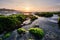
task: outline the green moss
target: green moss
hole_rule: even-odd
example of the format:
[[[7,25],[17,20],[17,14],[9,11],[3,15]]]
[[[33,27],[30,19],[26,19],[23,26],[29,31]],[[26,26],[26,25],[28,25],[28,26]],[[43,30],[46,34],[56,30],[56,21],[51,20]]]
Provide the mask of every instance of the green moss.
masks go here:
[[[29,15],[29,17],[31,20],[32,21],[36,20],[38,18],[32,15]]]
[[[31,19],[31,21],[33,21],[38,18],[34,16],[32,16]]]
[[[12,35],[11,34],[10,32],[6,33],[5,33],[3,37],[4,38],[8,38]]]
[[[31,28],[30,27],[29,32],[35,36],[35,37],[39,38],[43,38],[44,34],[44,31],[42,29],[38,28]]]
[[[26,30],[24,28],[20,28],[16,30],[18,31],[17,32],[20,34],[25,34]]]
[[[16,15],[4,16],[0,16],[0,33],[3,33],[5,31],[13,31],[13,30],[18,28],[21,27],[20,23],[21,25],[26,18],[26,16],[22,14],[17,15],[19,14],[14,14]]]
[[[53,15],[53,13],[47,12],[44,12],[40,13],[35,13],[36,15],[44,17],[52,17]]]
[[[0,40],[2,40],[2,38],[0,38]]]

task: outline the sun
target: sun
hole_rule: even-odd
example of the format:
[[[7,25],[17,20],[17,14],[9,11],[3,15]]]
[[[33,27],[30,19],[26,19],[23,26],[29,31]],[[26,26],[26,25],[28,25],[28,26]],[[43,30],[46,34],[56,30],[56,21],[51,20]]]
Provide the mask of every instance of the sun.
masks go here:
[[[30,7],[26,7],[23,9],[27,12],[31,11],[30,10]]]

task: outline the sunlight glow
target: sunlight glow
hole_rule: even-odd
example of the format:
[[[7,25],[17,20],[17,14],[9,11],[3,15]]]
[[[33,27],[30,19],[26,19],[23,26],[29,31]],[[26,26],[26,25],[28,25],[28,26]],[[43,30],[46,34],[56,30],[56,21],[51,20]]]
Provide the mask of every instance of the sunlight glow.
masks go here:
[[[32,9],[30,7],[26,7],[25,6],[24,11],[28,12]]]

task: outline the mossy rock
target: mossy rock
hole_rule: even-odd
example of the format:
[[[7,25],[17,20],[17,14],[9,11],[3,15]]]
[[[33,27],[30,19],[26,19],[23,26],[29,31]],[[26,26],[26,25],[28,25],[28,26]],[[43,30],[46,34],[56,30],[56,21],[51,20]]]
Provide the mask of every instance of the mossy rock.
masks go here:
[[[2,38],[0,38],[0,40],[2,40]]]
[[[17,32],[20,34],[25,34],[26,32],[27,31],[23,28],[19,28],[18,30],[17,28]]]
[[[40,39],[44,37],[44,31],[40,28],[31,28],[30,27],[29,32],[37,38],[41,38]]]
[[[7,32],[9,33],[5,33],[3,37],[5,39],[10,37],[11,36],[11,32]]]

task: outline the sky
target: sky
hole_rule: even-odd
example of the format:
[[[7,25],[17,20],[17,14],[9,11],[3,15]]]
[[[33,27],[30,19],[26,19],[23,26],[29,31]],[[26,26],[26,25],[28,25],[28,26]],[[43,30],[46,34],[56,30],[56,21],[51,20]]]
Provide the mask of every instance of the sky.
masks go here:
[[[0,0],[0,8],[3,8],[14,9],[22,11],[35,11],[33,12],[38,11],[40,11],[38,12],[43,11],[60,11],[60,0]]]

